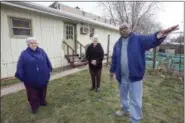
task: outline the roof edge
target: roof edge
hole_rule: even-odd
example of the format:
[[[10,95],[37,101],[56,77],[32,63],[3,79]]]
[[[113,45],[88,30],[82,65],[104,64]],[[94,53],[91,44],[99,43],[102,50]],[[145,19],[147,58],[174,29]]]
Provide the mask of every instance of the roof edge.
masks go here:
[[[118,31],[118,27],[113,26],[105,24],[105,23],[94,21],[96,20],[92,20],[79,15],[77,15],[67,12],[59,10],[53,9],[54,8],[44,6],[29,2],[1,2],[1,4],[3,4],[16,7],[25,9],[38,12],[40,13],[44,13],[50,15],[59,17],[70,20],[78,22],[81,22],[89,24],[96,25],[101,27],[108,28],[113,30]]]

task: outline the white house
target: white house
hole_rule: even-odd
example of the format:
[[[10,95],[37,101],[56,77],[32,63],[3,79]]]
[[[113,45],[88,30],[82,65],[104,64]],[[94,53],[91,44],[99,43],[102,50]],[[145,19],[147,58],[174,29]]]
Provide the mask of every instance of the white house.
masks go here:
[[[99,35],[100,42],[104,49],[105,53],[107,53],[107,39],[110,34],[110,50],[112,50],[114,44],[119,37],[118,27],[105,23],[94,20],[89,18],[64,11],[55,9],[50,7],[46,7],[29,2],[1,2],[1,79],[14,76],[18,59],[21,52],[27,47],[25,41],[27,37],[34,36],[37,40],[38,38],[39,46],[46,51],[51,61],[54,68],[57,68],[65,66],[69,64],[65,56],[67,53],[67,47],[72,47],[69,52],[74,51],[75,54],[79,54],[80,50],[80,43],[84,46],[91,42],[91,38],[94,32]]]

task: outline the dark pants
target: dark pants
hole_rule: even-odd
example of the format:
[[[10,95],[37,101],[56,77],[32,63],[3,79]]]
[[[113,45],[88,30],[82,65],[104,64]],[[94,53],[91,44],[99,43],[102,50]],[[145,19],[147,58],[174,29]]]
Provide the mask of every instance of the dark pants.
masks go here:
[[[89,68],[89,71],[91,76],[92,84],[92,88],[100,88],[101,74],[101,70],[103,69],[93,69]]]
[[[34,111],[38,109],[40,105],[45,105],[46,103],[46,96],[47,86],[40,88],[31,87],[27,85],[25,85],[26,88],[28,101],[30,104],[32,111]]]

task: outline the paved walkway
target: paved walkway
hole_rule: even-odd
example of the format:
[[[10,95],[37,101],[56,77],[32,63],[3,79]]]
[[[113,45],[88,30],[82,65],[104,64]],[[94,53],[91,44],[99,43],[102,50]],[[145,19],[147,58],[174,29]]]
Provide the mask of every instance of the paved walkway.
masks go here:
[[[1,97],[5,95],[12,94],[10,93],[15,93],[21,90],[24,90],[25,89],[24,84],[20,82],[20,83],[7,87],[1,89]],[[50,81],[56,79],[69,75],[86,69],[89,67],[83,67],[81,68],[75,68],[71,70],[67,70],[63,72],[59,73],[57,73],[51,76]]]

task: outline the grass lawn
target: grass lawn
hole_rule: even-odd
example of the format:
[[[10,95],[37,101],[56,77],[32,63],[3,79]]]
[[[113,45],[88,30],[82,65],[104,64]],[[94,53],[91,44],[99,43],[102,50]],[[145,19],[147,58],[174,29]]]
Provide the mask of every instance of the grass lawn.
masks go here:
[[[1,88],[6,87],[10,85],[16,84],[20,82],[19,80],[15,78],[16,79],[6,80],[2,80],[1,83]]]
[[[25,94],[25,91],[21,91],[15,94],[8,95],[1,98],[1,122],[4,123],[129,123],[128,118],[124,117],[119,118],[114,116],[113,113],[120,108],[119,96],[119,92],[117,86],[117,82],[110,84],[109,79],[108,69],[104,67],[103,72],[101,85],[102,89],[99,93],[93,92],[89,92],[88,90],[90,86],[90,78],[89,74],[87,70],[52,81],[50,83],[48,87],[48,92],[47,99],[49,103],[48,107],[41,107],[38,114],[34,115],[30,113],[29,105],[28,105]],[[184,87],[183,83],[176,79],[170,77],[163,78],[156,74],[154,75],[147,75],[144,84],[143,111],[143,119],[141,123],[184,123]]]

